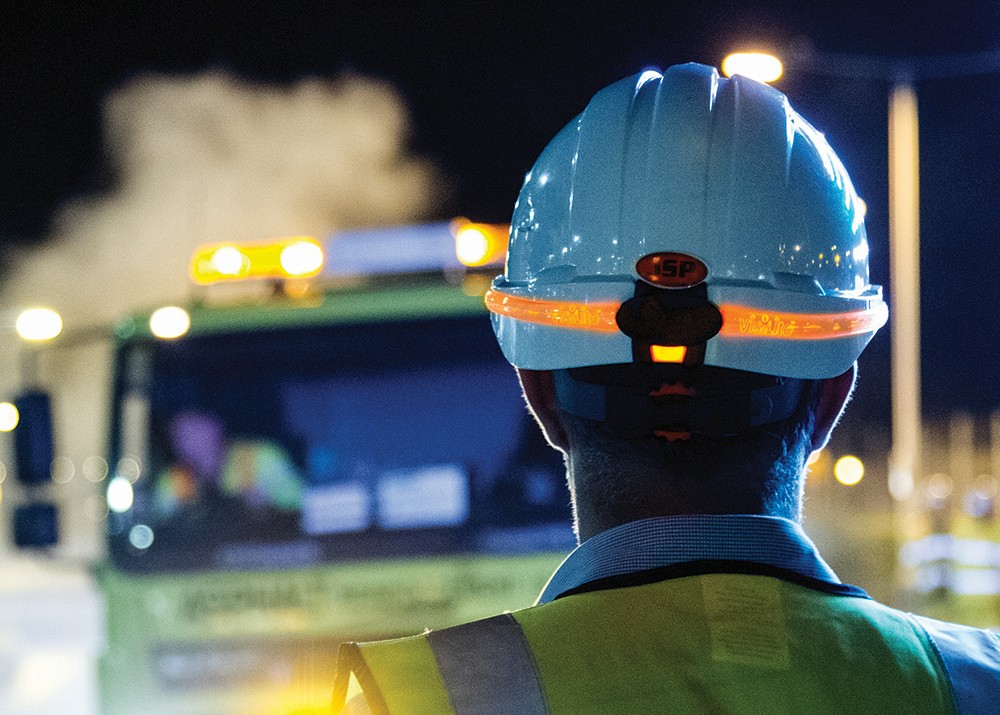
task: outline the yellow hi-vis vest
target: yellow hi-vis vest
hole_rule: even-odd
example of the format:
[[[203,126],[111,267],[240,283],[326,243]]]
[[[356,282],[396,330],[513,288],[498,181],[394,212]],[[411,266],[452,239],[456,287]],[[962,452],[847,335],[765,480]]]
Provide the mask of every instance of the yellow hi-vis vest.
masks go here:
[[[955,713],[952,690],[942,662],[928,635],[913,617],[866,598],[838,594],[764,575],[710,573],[565,596],[546,604],[465,625],[392,641],[341,645],[333,711],[341,711],[351,671],[356,676],[375,715],[556,715],[672,713],[834,714]]]

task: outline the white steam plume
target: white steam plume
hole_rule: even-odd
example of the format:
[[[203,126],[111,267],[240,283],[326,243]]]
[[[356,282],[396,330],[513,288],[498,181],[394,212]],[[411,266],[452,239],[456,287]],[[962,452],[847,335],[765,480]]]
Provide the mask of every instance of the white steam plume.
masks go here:
[[[113,193],[75,201],[59,211],[51,238],[41,247],[16,258],[0,289],[0,401],[13,397],[31,376],[23,374],[19,360],[24,351],[11,331],[15,315],[22,306],[45,305],[63,314],[66,336],[39,355],[36,373],[53,395],[58,453],[72,460],[78,471],[86,457],[104,452],[111,357],[108,340],[80,344],[66,339],[75,329],[109,326],[127,312],[185,300],[189,294],[188,261],[193,247],[206,242],[251,240],[302,234],[321,236],[339,228],[402,223],[422,219],[437,207],[439,178],[432,165],[407,153],[408,114],[398,94],[386,84],[356,76],[330,81],[311,79],[286,87],[253,85],[223,73],[213,72],[194,77],[145,76],[110,94],[105,105],[108,153],[118,183]],[[89,523],[79,507],[103,488],[78,477],[57,487],[64,505],[64,545],[91,559],[100,548],[99,524]],[[9,446],[0,439],[0,467],[11,464]],[[0,508],[0,528],[6,533],[4,510]]]
[[[127,310],[185,298],[188,259],[193,247],[204,242],[249,240],[299,234],[323,235],[337,228],[400,223],[420,219],[435,207],[437,178],[431,165],[406,153],[408,118],[403,102],[389,85],[355,76],[333,81],[308,79],[288,88],[253,85],[217,71],[194,77],[145,76],[110,94],[105,108],[109,155],[120,184],[112,195],[70,203],[59,213],[49,244],[20,259],[0,293],[4,307],[40,302],[61,311],[70,327],[77,315],[89,322],[113,320]]]

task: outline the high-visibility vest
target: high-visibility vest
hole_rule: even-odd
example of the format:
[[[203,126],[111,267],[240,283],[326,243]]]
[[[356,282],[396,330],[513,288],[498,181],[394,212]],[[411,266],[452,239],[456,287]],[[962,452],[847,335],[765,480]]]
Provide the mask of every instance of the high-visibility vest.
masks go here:
[[[355,672],[373,714],[403,715],[580,715],[588,713],[804,713],[815,714],[1000,712],[1000,646],[989,632],[923,620],[870,600],[860,590],[801,577],[793,580],[748,573],[708,573],[699,575],[575,593],[543,605],[452,628],[396,640],[340,646],[334,713],[340,710],[350,673]]]

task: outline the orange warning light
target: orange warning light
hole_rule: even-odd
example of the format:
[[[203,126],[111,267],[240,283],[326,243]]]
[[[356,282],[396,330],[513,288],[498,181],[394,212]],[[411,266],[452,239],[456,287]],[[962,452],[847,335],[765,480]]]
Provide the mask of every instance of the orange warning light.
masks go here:
[[[888,307],[881,302],[860,310],[831,313],[790,313],[733,304],[722,304],[718,306],[724,320],[719,335],[732,338],[760,338],[790,340],[818,340],[842,338],[874,331],[882,327],[888,319]],[[615,316],[622,303],[611,301],[588,303],[522,297],[491,290],[485,296],[487,308],[494,313],[537,324],[608,333],[620,332]]]
[[[574,328],[609,333],[620,332],[615,318],[620,302],[581,303],[514,296],[490,289],[485,296],[485,301],[488,309],[492,312],[528,322],[558,327]]]
[[[239,244],[208,244],[197,247],[192,257],[189,268],[192,281],[204,285],[233,280],[307,278],[317,275],[323,267],[323,249],[318,240],[307,236],[294,236],[269,241],[247,242]]]
[[[650,345],[650,357],[653,363],[683,363],[686,356],[687,346],[672,346]]]

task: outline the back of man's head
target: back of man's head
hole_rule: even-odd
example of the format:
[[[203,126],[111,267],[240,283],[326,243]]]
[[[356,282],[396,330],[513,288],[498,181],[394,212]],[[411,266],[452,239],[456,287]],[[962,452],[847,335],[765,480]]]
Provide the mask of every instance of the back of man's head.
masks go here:
[[[520,372],[528,400],[552,443],[567,453],[571,483],[583,532],[663,513],[744,512],[798,516],[801,473],[808,453],[824,444],[851,390],[857,357],[887,317],[880,287],[869,284],[863,207],[844,168],[821,134],[796,113],[781,92],[739,76],[725,80],[708,66],[689,64],[637,75],[605,88],[551,141],[527,175],[514,211],[507,265],[487,297],[501,349]]]

